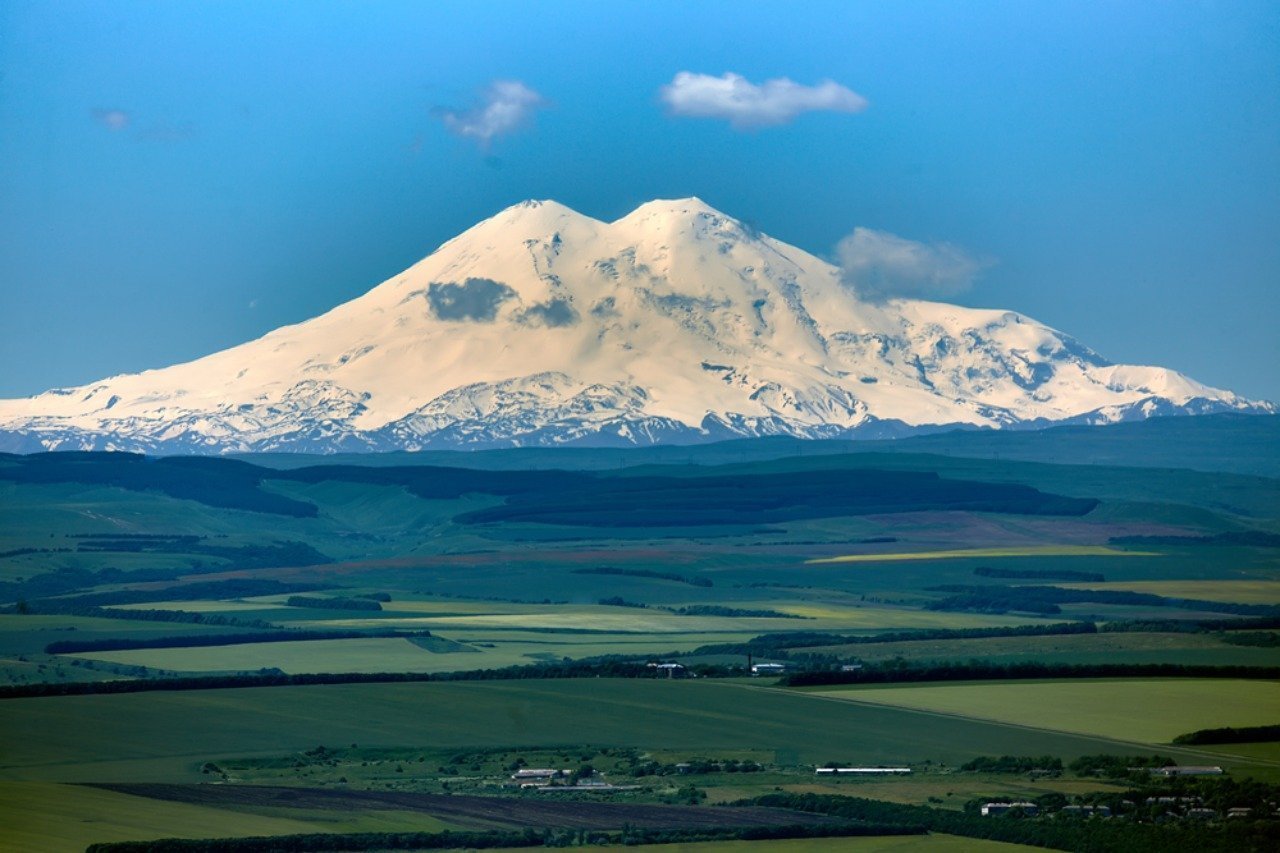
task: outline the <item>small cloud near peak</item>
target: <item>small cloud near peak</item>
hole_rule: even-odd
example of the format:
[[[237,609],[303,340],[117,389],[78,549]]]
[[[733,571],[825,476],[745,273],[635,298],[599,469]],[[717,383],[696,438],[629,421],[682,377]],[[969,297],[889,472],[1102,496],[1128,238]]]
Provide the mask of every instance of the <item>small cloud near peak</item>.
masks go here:
[[[831,80],[824,80],[813,86],[802,85],[784,77],[766,80],[758,86],[737,73],[727,72],[719,77],[682,70],[660,90],[660,97],[674,116],[726,119],[736,130],[787,124],[803,113],[816,111],[857,113],[867,108],[868,102],[863,96]]]
[[[485,149],[495,137],[512,133],[528,124],[536,110],[546,106],[546,100],[535,90],[518,80],[494,80],[483,92],[480,102],[465,110],[439,107],[434,113],[441,118],[447,130],[457,135],[474,140]]]
[[[837,245],[837,254],[842,282],[849,286],[863,299],[878,300],[893,298],[930,298],[951,296],[968,290],[979,275],[993,264],[993,260],[976,257],[960,247],[946,242],[926,243],[910,240],[887,232],[858,227]]]
[[[111,108],[95,108],[90,111],[92,120],[103,127],[112,132],[122,131],[128,127],[131,121],[131,115],[124,110]]]

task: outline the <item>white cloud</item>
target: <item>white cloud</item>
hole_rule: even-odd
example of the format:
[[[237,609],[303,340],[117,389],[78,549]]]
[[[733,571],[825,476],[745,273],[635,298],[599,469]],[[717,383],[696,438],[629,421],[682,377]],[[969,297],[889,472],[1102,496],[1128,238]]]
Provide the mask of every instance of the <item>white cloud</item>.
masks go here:
[[[436,111],[448,130],[458,135],[476,140],[483,146],[487,146],[494,137],[510,133],[524,126],[538,108],[545,106],[546,102],[540,94],[519,80],[498,80],[491,83],[484,92],[482,102],[467,110],[457,110],[441,108]]]
[[[855,113],[866,109],[868,101],[859,94],[831,80],[824,80],[813,86],[799,84],[787,78],[770,79],[757,86],[740,75],[729,72],[719,77],[683,71],[676,74],[671,83],[661,87],[660,96],[673,115],[727,119],[733,127],[740,129],[785,124],[804,112],[821,111]]]
[[[864,298],[879,299],[898,297],[940,297],[953,295],[968,289],[981,272],[992,265],[992,261],[976,257],[950,242],[927,244],[906,239],[887,232],[857,227],[853,233],[843,239],[836,248],[843,281]]]
[[[96,108],[90,111],[92,119],[110,131],[114,132],[124,130],[131,122],[131,115],[125,110]]]

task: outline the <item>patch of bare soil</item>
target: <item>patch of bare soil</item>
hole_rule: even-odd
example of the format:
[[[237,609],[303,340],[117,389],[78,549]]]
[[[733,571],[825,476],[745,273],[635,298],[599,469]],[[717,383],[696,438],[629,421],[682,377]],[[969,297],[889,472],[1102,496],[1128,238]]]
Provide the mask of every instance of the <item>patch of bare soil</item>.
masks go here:
[[[339,811],[388,810],[422,812],[455,825],[478,828],[526,828],[618,829],[625,825],[650,829],[774,826],[829,823],[829,817],[777,808],[688,806],[577,801],[558,799],[553,795],[499,797],[244,785],[200,784],[104,783],[92,787],[148,798],[213,807],[257,807]]]

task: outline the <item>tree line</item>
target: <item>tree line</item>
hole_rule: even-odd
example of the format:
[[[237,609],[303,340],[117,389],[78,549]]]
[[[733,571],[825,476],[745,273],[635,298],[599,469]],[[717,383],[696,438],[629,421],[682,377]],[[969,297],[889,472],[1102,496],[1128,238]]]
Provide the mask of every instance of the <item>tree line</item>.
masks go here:
[[[742,840],[746,841],[818,838],[923,835],[926,829],[917,825],[846,821],[837,823],[739,827],[730,826],[692,829],[656,829],[625,827],[620,831],[573,829],[528,829],[521,831],[380,832],[308,834],[211,839],[164,839],[140,842],[110,842],[90,845],[85,853],[289,853],[293,851],[365,851],[443,849],[476,849],[665,844]]]
[[[1159,824],[1122,820],[1090,820],[1076,821],[1010,816],[986,817],[973,813],[835,795],[774,793],[732,804],[777,807],[824,814],[843,819],[920,826],[932,832],[1085,853],[1165,853],[1172,850],[1272,851],[1280,847],[1280,823],[1269,821],[1235,821],[1204,823],[1186,820]]]

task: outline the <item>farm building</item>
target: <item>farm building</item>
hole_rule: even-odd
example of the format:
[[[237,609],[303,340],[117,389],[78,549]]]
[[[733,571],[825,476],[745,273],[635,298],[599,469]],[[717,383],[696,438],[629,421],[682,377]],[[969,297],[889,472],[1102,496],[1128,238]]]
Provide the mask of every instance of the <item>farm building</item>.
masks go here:
[[[1025,802],[991,802],[984,804],[981,808],[981,812],[982,816],[997,816],[1006,814],[1014,810],[1018,810],[1027,815],[1034,815],[1038,813],[1038,807],[1035,803]]]
[[[511,777],[514,780],[526,781],[536,779],[550,779],[561,775],[565,775],[565,771],[546,768],[524,768],[516,771]]]
[[[817,774],[846,774],[879,775],[911,774],[911,768],[901,767],[846,767],[840,768],[823,767],[815,769]]]
[[[753,676],[769,675],[780,675],[785,673],[786,669],[786,665],[782,663],[758,663],[751,666],[751,671]]]
[[[666,662],[664,663],[648,663],[648,667],[654,669],[658,677],[673,678],[682,678],[687,676],[686,668],[681,664],[674,662]]]
[[[1221,775],[1225,772],[1218,766],[1167,766],[1152,770],[1153,775],[1166,776],[1164,777],[1183,776]]]
[[[1061,808],[1061,815],[1068,817],[1090,817],[1094,816],[1103,817],[1111,817],[1111,809],[1107,806],[1073,805],[1069,805]]]

